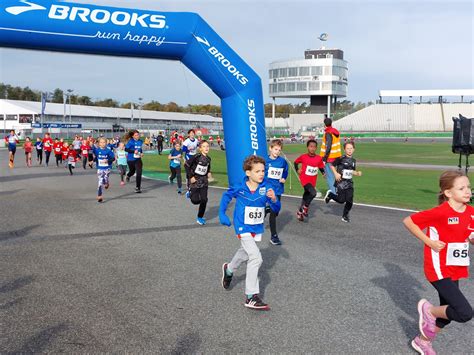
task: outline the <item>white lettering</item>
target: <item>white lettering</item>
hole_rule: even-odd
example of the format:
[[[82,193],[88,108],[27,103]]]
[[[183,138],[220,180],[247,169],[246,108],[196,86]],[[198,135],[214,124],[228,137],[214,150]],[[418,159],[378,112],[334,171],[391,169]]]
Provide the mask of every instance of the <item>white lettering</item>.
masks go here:
[[[93,23],[94,22],[100,24],[104,24],[108,22],[109,22],[111,15],[108,11],[100,9],[96,9],[92,11],[90,16]]]
[[[136,26],[137,22],[143,27],[148,27],[148,26],[144,20],[151,15],[147,14],[144,14],[140,16],[136,13],[133,13],[131,18],[130,25],[132,26]]]
[[[52,5],[48,16],[49,18],[62,20],[67,19],[69,12],[69,8],[68,6],[56,5]]]
[[[69,17],[71,21],[74,21],[76,18],[77,15],[83,22],[89,22],[87,18],[88,15],[90,14],[91,10],[87,8],[83,8],[75,7],[71,10],[71,13]]]
[[[152,22],[150,25],[151,28],[156,28],[160,29],[165,27],[166,25],[166,20],[165,16],[161,15],[152,15],[150,18],[150,22]]]
[[[117,25],[121,26],[126,25],[130,22],[131,16],[129,13],[117,11],[118,12],[114,12],[111,17],[111,22]],[[122,18],[121,20],[119,17],[120,15]]]

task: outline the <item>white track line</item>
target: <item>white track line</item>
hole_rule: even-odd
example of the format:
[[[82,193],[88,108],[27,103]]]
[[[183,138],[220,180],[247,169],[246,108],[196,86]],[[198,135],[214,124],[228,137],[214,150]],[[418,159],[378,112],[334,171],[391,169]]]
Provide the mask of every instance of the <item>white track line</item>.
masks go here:
[[[411,212],[413,213],[418,212],[417,210],[407,209],[392,207],[377,205],[369,204],[358,203],[354,203],[354,205],[366,207],[382,209],[389,210],[407,212]],[[287,198],[291,198],[300,199],[302,198],[299,196],[283,194],[282,196]],[[166,180],[156,179],[148,177],[144,175],[141,176],[146,179],[158,181],[167,182]],[[227,190],[227,188],[216,186],[209,186],[209,188],[219,189],[223,190]],[[321,201],[325,201],[324,200],[323,198],[315,198],[315,200]]]

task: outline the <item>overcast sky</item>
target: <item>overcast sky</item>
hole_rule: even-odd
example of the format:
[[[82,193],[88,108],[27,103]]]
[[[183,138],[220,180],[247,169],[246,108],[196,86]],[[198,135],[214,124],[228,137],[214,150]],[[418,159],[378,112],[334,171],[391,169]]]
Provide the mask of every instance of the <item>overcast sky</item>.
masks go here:
[[[140,0],[84,0],[73,2],[164,11],[189,11],[199,13],[216,31],[262,78],[265,102],[270,102],[268,95],[268,64],[274,60],[302,58],[305,49],[319,47],[317,36],[324,31],[330,35],[326,46],[344,50],[349,69],[348,99],[355,101],[375,100],[379,89],[465,89],[474,87],[474,50],[473,46],[474,14],[472,1],[294,1],[257,0],[249,1],[222,0],[218,1]],[[106,57],[6,49],[0,49],[0,82],[50,91],[56,88],[74,89],[77,94],[100,98],[113,98],[122,102],[137,101],[140,96],[147,101],[156,100],[163,103],[174,101],[182,105],[190,103],[219,103],[219,99],[186,68],[181,63],[159,60]],[[278,103],[291,102],[287,99],[277,99]]]

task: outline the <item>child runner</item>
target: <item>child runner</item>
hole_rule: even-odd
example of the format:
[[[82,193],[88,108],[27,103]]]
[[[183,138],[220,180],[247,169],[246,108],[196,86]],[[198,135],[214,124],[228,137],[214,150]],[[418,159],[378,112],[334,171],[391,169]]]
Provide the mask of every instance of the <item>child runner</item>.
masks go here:
[[[185,154],[185,161],[189,161],[188,160],[196,155],[200,143],[195,137],[195,133],[194,129],[190,129],[188,132],[188,138],[184,141],[182,146],[182,150]],[[188,169],[186,165],[185,166],[186,175],[188,175]],[[187,186],[189,189],[189,179],[187,182]]]
[[[16,134],[14,130],[11,130],[9,135],[5,137],[5,140],[8,146],[9,156],[9,167],[12,168],[14,167],[14,158],[16,151],[16,147],[19,142],[19,138]]]
[[[89,152],[90,148],[88,144],[87,145],[87,140],[83,140],[81,145],[80,147],[82,160],[82,164],[84,171],[86,168],[86,164],[87,166]]]
[[[353,195],[354,193],[352,176],[362,176],[362,171],[356,171],[356,160],[352,157],[355,150],[354,143],[350,142],[345,142],[344,147],[345,155],[336,159],[332,162],[330,167],[335,176],[337,195],[335,194],[329,189],[328,190],[325,197],[325,202],[328,203],[332,199],[340,204],[345,203],[342,219],[343,222],[350,222],[349,213],[353,205]]]
[[[314,139],[307,140],[307,147],[308,153],[302,155],[295,160],[294,166],[298,173],[301,184],[304,188],[304,192],[301,205],[296,214],[299,221],[304,221],[304,218],[308,216],[309,207],[312,201],[316,196],[316,191],[315,189],[317,180],[318,170],[325,176],[324,165],[322,158],[318,155],[316,155],[317,143]],[[302,166],[300,170],[299,166],[300,162]]]
[[[440,306],[434,306],[425,299],[420,300],[418,304],[420,334],[415,337],[410,345],[421,354],[435,354],[431,344],[438,333],[452,321],[464,323],[472,319],[473,315],[473,309],[459,287],[459,280],[468,277],[469,257],[469,242],[474,245],[474,238],[472,234],[474,230],[474,208],[468,204],[471,197],[471,186],[468,178],[462,173],[458,171],[446,171],[440,177],[439,184],[440,190],[437,207],[416,213],[404,219],[403,223],[410,232],[424,243],[424,271],[427,279],[437,291],[440,299]]]
[[[171,174],[169,177],[169,181],[172,185],[174,179],[177,179],[178,190],[177,188],[178,195],[182,193],[182,187],[181,166],[181,162],[183,151],[181,148],[181,145],[179,141],[175,142],[175,143],[173,148],[168,156],[170,163],[170,168]]]
[[[280,156],[283,144],[281,140],[278,139],[270,141],[269,155],[266,159],[265,174],[268,183],[275,193],[279,201],[281,201],[281,196],[284,191],[284,184],[288,176],[288,165],[285,159]],[[278,213],[273,212],[270,208],[270,211],[266,210],[270,213],[269,224],[270,224],[271,236],[270,242],[274,245],[282,245],[278,235],[276,227],[276,218]]]
[[[61,148],[61,158],[65,168],[68,168],[68,160],[69,148],[69,144],[66,142],[61,143],[63,144]]]
[[[57,167],[59,167],[59,164],[62,163],[62,153],[61,155],[62,142],[60,142],[58,138],[55,138],[53,146],[56,162]]]
[[[50,136],[49,133],[45,133],[45,136],[42,141],[45,153],[45,159],[46,165],[48,168],[50,156],[53,149],[53,145],[54,145],[53,141]]]
[[[226,213],[227,208],[232,199],[236,199],[233,219],[235,232],[242,244],[230,263],[224,263],[222,267],[222,285],[225,290],[229,288],[234,273],[243,261],[247,261],[247,267],[245,287],[246,300],[245,307],[260,310],[268,310],[269,306],[262,301],[259,296],[259,287],[258,272],[263,260],[256,242],[261,240],[264,229],[264,223],[265,207],[268,203],[273,211],[277,213],[282,206],[271,187],[264,181],[265,173],[265,161],[262,157],[252,156],[245,159],[243,166],[246,176],[241,185],[229,188],[224,194],[220,204],[219,215],[220,223],[227,226],[232,224]]]
[[[126,181],[129,182],[131,177],[136,173],[136,186],[135,193],[141,193],[141,189],[142,169],[143,165],[142,161],[143,153],[143,142],[140,138],[140,134],[137,130],[133,130],[128,133],[128,138],[129,140],[125,147],[125,151],[128,153],[127,160],[129,171],[126,177]]]
[[[97,200],[99,203],[103,202],[103,189],[109,189],[109,178],[113,161],[115,160],[115,157],[113,151],[107,148],[107,140],[102,137],[98,139],[98,147],[94,148],[93,153],[95,157],[96,161],[98,180],[98,185]]]
[[[189,182],[189,190],[186,194],[186,197],[189,197],[194,205],[199,205],[199,208],[196,222],[201,225],[205,225],[206,221],[204,217],[208,199],[207,197],[209,180],[211,177],[211,159],[208,155],[209,151],[209,143],[204,140],[200,144],[199,153],[185,162],[187,174],[187,178]]]
[[[42,165],[43,157],[43,143],[40,137],[38,137],[35,143],[35,145],[37,156],[37,162],[40,164],[38,165]]]
[[[94,146],[94,142],[91,138],[88,142],[89,149],[88,150],[88,164],[91,169],[93,168],[94,158],[93,151],[96,147]]]
[[[125,185],[124,178],[127,172],[127,153],[125,150],[125,144],[122,142],[120,142],[116,151],[117,163],[118,168],[120,175],[121,180],[120,184],[121,186]]]
[[[75,166],[77,158],[77,152],[73,145],[70,145],[69,148],[67,158],[67,165],[69,169],[70,175],[73,175],[73,173],[72,169],[75,169]]]
[[[31,141],[30,137],[26,137],[25,142],[23,146],[24,147],[26,163],[27,167],[31,167],[32,165],[32,153],[33,145]]]
[[[75,151],[76,151],[76,157],[80,157],[81,155],[81,149],[82,141],[78,135],[75,135],[74,141],[72,143],[73,146]]]

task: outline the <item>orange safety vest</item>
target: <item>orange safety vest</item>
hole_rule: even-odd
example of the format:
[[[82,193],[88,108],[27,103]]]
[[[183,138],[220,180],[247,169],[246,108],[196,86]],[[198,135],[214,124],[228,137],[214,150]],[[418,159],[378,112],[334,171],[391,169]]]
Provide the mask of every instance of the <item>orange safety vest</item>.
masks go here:
[[[334,134],[330,134],[332,135],[332,144],[328,160],[333,160],[342,156],[341,150],[340,137],[341,136],[335,136]],[[324,132],[321,146],[320,155],[322,157],[324,157],[326,152],[326,132]]]

